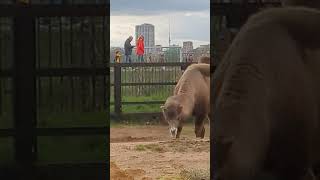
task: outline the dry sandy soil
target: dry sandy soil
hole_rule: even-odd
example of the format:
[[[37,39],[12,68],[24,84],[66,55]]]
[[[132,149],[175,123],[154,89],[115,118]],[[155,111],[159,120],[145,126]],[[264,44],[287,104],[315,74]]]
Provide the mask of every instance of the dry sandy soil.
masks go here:
[[[186,179],[185,177],[197,176],[197,178],[189,178],[192,179],[203,179],[199,176],[204,176],[209,179],[210,155],[209,129],[206,125],[206,137],[202,140],[195,138],[193,127],[190,125],[184,127],[182,131],[181,138],[178,140],[173,140],[169,135],[168,126],[152,126],[130,126],[112,127],[110,135],[110,156],[111,162],[110,166],[111,178],[113,180],[135,180],[164,179]]]

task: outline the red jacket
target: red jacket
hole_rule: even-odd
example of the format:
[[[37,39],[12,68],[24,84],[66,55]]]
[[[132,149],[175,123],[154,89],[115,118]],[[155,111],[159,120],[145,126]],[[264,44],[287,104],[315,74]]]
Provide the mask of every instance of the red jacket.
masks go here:
[[[136,50],[136,54],[139,55],[144,55],[144,39],[140,38],[138,38],[137,43]]]

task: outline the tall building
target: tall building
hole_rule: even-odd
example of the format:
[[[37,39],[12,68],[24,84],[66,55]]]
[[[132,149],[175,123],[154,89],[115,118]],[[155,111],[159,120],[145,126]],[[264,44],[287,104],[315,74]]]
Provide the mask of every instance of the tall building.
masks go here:
[[[135,28],[135,39],[136,39],[141,35],[145,36],[144,37],[145,53],[146,54],[147,54],[153,51],[155,46],[155,29],[154,25],[145,23],[141,25],[137,25]]]
[[[187,41],[183,42],[183,50],[184,52],[182,53],[188,53],[188,52],[193,50],[193,42],[191,41]]]
[[[193,42],[191,41],[185,41],[184,43],[183,41],[182,53],[182,57],[184,61],[188,61],[188,59],[191,55],[192,57],[194,53],[193,52]]]

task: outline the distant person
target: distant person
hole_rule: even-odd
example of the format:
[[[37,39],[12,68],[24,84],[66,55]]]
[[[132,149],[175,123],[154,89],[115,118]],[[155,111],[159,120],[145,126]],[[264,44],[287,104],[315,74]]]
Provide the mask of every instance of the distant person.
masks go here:
[[[160,56],[159,62],[161,63],[165,63],[165,59],[163,51],[162,53],[161,51]],[[162,69],[165,70],[165,66],[162,66]]]
[[[160,63],[164,63],[165,62],[164,53],[161,53],[160,56],[160,60],[159,61]]]
[[[116,51],[115,60],[116,63],[120,63],[121,59],[121,55],[122,56],[120,52],[121,51]]]
[[[134,37],[130,36],[129,37],[125,42],[124,47],[125,51],[125,55],[126,63],[129,63],[127,62],[131,63],[131,59],[132,49],[136,46],[132,46],[131,44],[131,40],[132,42],[133,38]]]
[[[148,59],[151,64],[152,61],[152,56],[150,52],[149,58],[150,59]]]
[[[138,62],[144,62],[143,56],[144,54],[144,38],[141,34],[137,40],[137,44],[136,53],[138,57]]]
[[[189,56],[189,63],[192,63],[193,61],[193,57],[191,53]]]

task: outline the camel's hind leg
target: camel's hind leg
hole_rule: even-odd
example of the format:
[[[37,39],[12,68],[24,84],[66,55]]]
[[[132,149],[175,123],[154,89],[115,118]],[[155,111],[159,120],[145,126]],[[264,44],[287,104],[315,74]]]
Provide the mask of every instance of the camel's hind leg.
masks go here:
[[[207,118],[207,115],[198,115],[200,116],[196,116],[195,123],[195,133],[197,138],[199,138],[203,139],[205,134],[205,130],[204,123]]]

